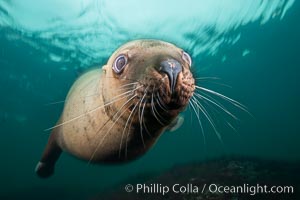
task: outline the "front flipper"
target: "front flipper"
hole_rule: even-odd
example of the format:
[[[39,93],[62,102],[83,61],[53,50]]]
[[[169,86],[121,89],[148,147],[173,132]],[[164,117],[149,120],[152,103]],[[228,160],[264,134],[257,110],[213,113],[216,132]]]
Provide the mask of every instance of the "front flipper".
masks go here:
[[[56,129],[54,129],[49,138],[48,142],[44,151],[41,159],[38,163],[35,169],[35,171],[39,177],[44,178],[46,178],[50,176],[54,173],[55,164],[59,157],[62,152],[61,148],[58,145],[56,140],[57,134],[57,133]]]
[[[176,117],[167,128],[168,131],[173,132],[180,128],[182,125],[184,121],[184,118],[180,115]]]

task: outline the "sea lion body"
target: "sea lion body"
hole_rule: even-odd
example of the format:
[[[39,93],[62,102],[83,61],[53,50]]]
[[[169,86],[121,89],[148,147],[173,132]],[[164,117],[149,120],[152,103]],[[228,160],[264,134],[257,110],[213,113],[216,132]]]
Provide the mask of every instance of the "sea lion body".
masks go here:
[[[121,162],[125,156],[119,157],[119,152],[125,148],[125,144],[120,151],[120,144],[120,143],[124,129],[124,123],[123,116],[118,119],[117,114],[114,121],[107,113],[105,109],[101,109],[105,103],[102,97],[103,87],[101,80],[106,79],[100,69],[95,69],[85,74],[76,81],[69,92],[60,121],[68,121],[85,113],[92,111],[80,120],[75,120],[60,127],[57,127],[59,134],[58,145],[64,150],[82,159],[94,162]],[[126,151],[132,151],[137,152],[127,155],[126,159],[133,158],[146,151],[140,149],[140,145],[132,146]],[[144,150],[150,148],[150,144],[154,142],[158,137],[153,137],[150,142],[147,139],[147,144]],[[132,141],[133,134],[130,134],[125,140]],[[114,96],[120,95],[117,91],[109,90],[110,93],[118,93]],[[124,131],[123,138],[123,144],[125,139],[125,138]],[[123,112],[119,110],[119,115]],[[100,148],[100,145],[104,147],[106,148]],[[102,107],[99,109],[96,107]]]
[[[116,50],[102,69],[94,69],[84,74],[74,83],[67,96],[63,112],[56,126],[54,126],[46,148],[36,168],[37,174],[42,177],[49,177],[54,171],[54,165],[62,151],[66,151],[77,157],[91,162],[118,163],[135,159],[144,154],[156,141],[186,106],[195,89],[194,80],[190,71],[191,60],[187,59],[187,54],[172,44],[155,40],[138,40],[126,44]]]

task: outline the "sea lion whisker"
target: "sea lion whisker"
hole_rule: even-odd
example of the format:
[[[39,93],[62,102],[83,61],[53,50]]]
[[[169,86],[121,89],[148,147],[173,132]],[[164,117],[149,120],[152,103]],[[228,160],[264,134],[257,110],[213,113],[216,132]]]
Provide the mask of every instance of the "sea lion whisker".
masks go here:
[[[61,100],[63,101],[58,101],[45,104],[44,105],[44,106],[48,106],[62,103],[65,103],[65,100]]]
[[[162,89],[161,91],[163,95],[168,96],[165,90],[166,89]]]
[[[125,91],[125,92],[134,93],[134,91],[135,91],[140,88],[144,86],[141,85],[137,87],[137,83],[136,83],[132,85],[128,85],[127,87],[122,87],[121,89],[121,87],[115,90],[119,92],[126,90]]]
[[[223,142],[221,135],[217,130],[216,126],[213,121],[209,114],[203,105],[193,96],[191,99],[198,107],[207,119],[211,125],[218,138],[221,142],[222,144]]]
[[[144,141],[142,131],[143,133],[142,129],[143,131],[142,119],[141,106],[143,101],[147,94],[147,89],[148,91],[149,85],[145,90],[145,92],[142,98],[140,99],[139,104],[138,114],[139,118],[140,128],[140,132],[141,138],[145,149],[145,146],[146,148]]]
[[[130,133],[130,129],[134,118],[132,117],[131,118],[131,120],[129,128],[126,135],[125,151],[125,158],[127,158],[128,146],[128,140]],[[138,104],[137,103],[135,107],[132,111],[132,113],[134,113],[132,116],[134,116],[136,114],[137,110],[136,111],[137,107]]]
[[[124,106],[134,99],[137,95],[134,95],[131,97],[124,103],[122,105],[120,108],[121,109],[117,109],[119,110],[110,118],[107,120],[114,119],[115,119],[117,114],[124,108]],[[129,95],[125,97],[131,96]]]
[[[107,76],[104,78],[109,78],[122,80],[126,80],[140,83],[141,85],[141,82],[139,80],[133,79],[124,78],[124,77],[120,79],[116,77],[111,77]]]
[[[138,89],[144,86],[139,86],[134,89],[129,91],[127,91],[118,95],[111,99],[113,100],[118,97],[123,96],[125,94],[127,94],[133,92]]]
[[[129,91],[134,89],[134,86],[129,87],[131,88],[123,88],[117,89],[114,91],[120,92],[125,91]]]
[[[164,106],[161,106],[159,101],[158,101],[156,97],[155,99],[157,103],[160,107],[160,108],[166,112],[169,112],[167,110],[162,107]],[[155,108],[154,100],[153,102],[154,96],[153,97],[154,93],[152,93],[152,98],[151,96],[152,100],[151,102],[154,106],[154,108],[157,112],[156,106]],[[162,118],[160,114],[159,113],[159,112],[156,113],[160,116],[158,117],[160,117],[165,121],[167,120],[163,119],[163,116]],[[155,90],[155,85],[154,88],[153,90]],[[158,94],[158,93],[159,92],[155,93]]]
[[[204,147],[206,144],[206,138],[203,127],[199,114],[199,112],[197,112],[194,104],[190,99],[189,101],[189,105],[191,105],[191,107],[193,110],[198,120],[199,126],[200,124],[201,131],[203,138]]]
[[[164,123],[160,121],[155,112],[153,98],[153,94],[152,92],[151,103],[151,107],[152,113],[153,115],[156,119],[161,125],[165,126],[165,124]]]
[[[91,110],[87,111],[84,113],[78,116],[64,122],[56,125],[50,128],[44,130],[44,131],[48,131],[61,126],[76,120],[81,118],[87,115],[88,114],[89,114],[98,110],[106,107],[107,106],[112,104],[133,94],[127,94],[133,91],[127,91],[129,92],[125,92],[122,94],[118,95],[115,97],[109,102],[101,106],[99,106]],[[135,88],[138,89],[139,87]],[[139,86],[141,87],[143,86]]]
[[[131,88],[134,89],[134,87],[139,83],[137,82],[133,82],[135,83],[130,83],[123,85],[116,89],[117,91],[124,90]]]
[[[209,79],[212,80],[210,79],[215,80],[220,80],[220,78],[216,77],[200,77],[198,78],[193,78],[196,80],[207,80]]]
[[[116,123],[120,118],[127,110],[130,106],[129,105],[126,109],[125,107],[124,111],[115,119],[115,117],[125,106],[127,104],[134,98],[135,98],[136,95],[134,95],[134,96],[130,98],[130,99],[126,101],[118,111],[119,112],[115,113],[113,117],[111,118],[116,120],[114,120],[114,122],[113,123],[104,135],[101,140],[96,147],[89,161],[89,163],[90,163],[95,155],[95,154],[100,146],[101,146],[104,141],[106,137],[109,133]],[[97,133],[96,135],[98,135]]]
[[[206,105],[208,106],[207,110],[211,111],[211,113],[216,115],[222,117],[222,119],[225,119],[223,115],[222,114],[224,111],[218,107],[208,101],[203,99],[204,98],[199,97],[198,101],[201,102],[203,102],[203,106]],[[226,115],[227,118],[227,113],[225,113]]]
[[[151,137],[153,136],[151,135],[150,132],[147,127],[145,123],[144,116],[144,112],[145,106],[147,102],[144,102],[142,110],[142,122],[143,126],[145,129],[147,134]]]
[[[197,106],[198,108],[205,116],[209,121],[211,124],[214,130],[217,130],[215,124],[212,119],[211,117],[205,108],[199,101],[198,99],[193,96],[191,99]]]
[[[159,94],[159,92],[157,92],[157,95],[159,103],[167,110],[169,109],[167,105],[163,102]]]
[[[156,100],[156,101],[159,106],[163,111],[168,112],[166,109],[168,109],[163,107],[166,107],[160,104],[162,103],[160,103],[158,95],[159,95],[159,92],[156,92],[155,95],[155,97],[158,97],[154,99]],[[155,87],[154,85],[153,91],[155,91]]]
[[[134,82],[130,83],[120,86],[118,89],[124,88],[134,85],[134,87],[137,83],[138,85],[138,82]]]
[[[220,118],[224,121],[227,122],[226,117],[227,117],[227,113],[225,112],[221,109],[208,101],[203,99],[204,98],[202,98],[198,99],[199,102],[203,102],[203,107],[205,107],[207,111],[211,112],[210,113],[211,119],[215,119],[215,117]],[[223,115],[223,111],[226,115],[226,116]],[[231,117],[230,115],[229,117]]]
[[[190,113],[190,117],[191,121],[190,119],[190,125],[192,125],[193,119],[193,113],[190,103],[191,103],[189,100],[188,109],[192,111]]]
[[[135,95],[133,96],[122,105],[122,107],[118,110],[119,111],[115,113],[112,117],[113,120],[115,117],[121,110],[125,105],[126,104],[131,100],[137,96],[138,95]],[[100,131],[104,128],[111,119],[112,118],[108,118],[104,124],[103,126],[99,127],[99,128],[96,132],[95,136],[93,137],[96,137]],[[129,94],[128,96],[130,96]]]
[[[159,106],[163,111],[168,112],[168,109],[166,105],[162,100],[161,102],[161,99],[159,95],[159,92],[156,92],[155,95],[157,98],[155,98],[156,101]],[[154,92],[155,90],[155,85],[153,90]]]
[[[123,137],[127,126],[130,119],[131,118],[132,118],[134,111],[136,108],[138,104],[136,104],[132,110],[126,122],[124,129],[122,133],[120,144],[119,153],[119,158],[121,156],[121,152],[123,140]]]
[[[238,134],[238,131],[236,129],[230,122],[226,121],[227,125],[236,133]]]
[[[153,101],[152,102],[154,110],[157,114],[157,116],[163,120],[163,121],[167,122],[168,121],[164,119],[160,114],[157,109],[155,104],[154,103],[154,98],[152,93],[152,97]]]
[[[158,99],[159,98],[155,98],[155,100],[158,105],[163,111],[168,112],[164,107],[163,107]]]
[[[58,104],[67,102],[67,100],[60,100],[62,101],[51,102],[43,105],[48,106]],[[95,94],[90,95],[83,97],[80,98],[85,98],[94,96],[98,95],[99,97],[100,93],[97,93]]]
[[[202,87],[198,86],[195,86],[196,89],[208,92],[209,93],[213,94],[221,98],[226,100],[235,106],[241,109],[250,114],[247,110],[246,106],[245,106],[239,102],[224,95],[215,91]]]
[[[206,79],[208,80],[202,79],[204,80],[195,80],[203,83],[204,82],[211,84],[213,84],[225,87],[230,88],[231,88],[233,87],[227,84],[223,83],[222,83],[215,81],[214,81],[211,79]]]
[[[89,158],[89,163],[91,162],[95,155],[95,154],[100,146],[101,146],[104,141],[106,137],[110,132],[111,130],[114,126],[118,120],[127,110],[127,107],[118,117],[110,127],[105,134],[101,140],[96,147],[92,155],[91,156],[90,160]]]
[[[198,93],[194,93],[195,96],[199,98],[204,99],[204,100],[209,102],[216,106],[222,110],[234,119],[237,120],[239,119],[229,111],[221,104],[214,101],[213,100],[206,97]]]

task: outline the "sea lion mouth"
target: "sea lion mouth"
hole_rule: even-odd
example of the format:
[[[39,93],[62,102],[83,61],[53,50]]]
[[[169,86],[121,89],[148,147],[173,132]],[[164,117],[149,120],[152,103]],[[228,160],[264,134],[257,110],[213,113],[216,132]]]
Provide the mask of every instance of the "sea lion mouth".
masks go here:
[[[139,82],[136,86],[135,92],[136,97],[133,104],[143,104],[143,107],[148,108],[152,108],[153,106],[158,107],[162,110],[167,111],[174,110],[178,110],[182,109],[188,104],[189,100],[193,95],[195,88],[194,84],[194,80],[190,73],[179,72],[176,78],[176,82],[174,82],[172,78],[170,78],[168,73],[160,73],[156,71],[152,71],[151,75],[145,76],[144,80]],[[134,105],[130,106],[129,110],[133,109]]]

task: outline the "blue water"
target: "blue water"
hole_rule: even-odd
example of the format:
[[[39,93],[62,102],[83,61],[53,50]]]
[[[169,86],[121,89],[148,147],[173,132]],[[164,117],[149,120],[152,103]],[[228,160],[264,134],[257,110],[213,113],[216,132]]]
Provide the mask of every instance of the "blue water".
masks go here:
[[[216,0],[156,1],[139,1],[135,0],[121,1],[75,0],[46,0],[42,1],[26,0],[0,0],[0,7],[0,122],[1,128],[0,157],[1,196],[20,198],[26,196],[34,197],[43,194],[55,194],[63,199],[79,198],[84,199],[99,193],[103,190],[138,174],[146,174],[165,170],[177,164],[191,162],[222,155],[249,155],[268,159],[293,160],[300,160],[299,113],[300,109],[299,70],[300,63],[299,56],[300,36],[299,18],[300,4],[292,0],[275,0],[271,1],[251,0],[232,0],[220,1]],[[247,107],[252,116],[230,105],[228,109],[238,116],[239,120],[232,120],[228,116],[211,111],[223,142],[219,140],[207,121],[202,117],[207,140],[205,145],[196,116],[189,109],[184,113],[185,121],[182,127],[175,132],[164,134],[152,150],[140,159],[127,165],[113,166],[89,165],[66,154],[62,156],[58,162],[55,175],[48,180],[40,180],[34,173],[34,167],[39,159],[49,134],[45,129],[54,125],[63,108],[63,104],[45,105],[54,102],[64,100],[69,88],[79,75],[92,67],[100,67],[105,64],[111,53],[123,43],[140,38],[150,38],[164,40],[173,43],[189,52],[193,59],[193,70],[196,77],[218,77],[217,84],[210,82],[199,83],[239,101]],[[233,124],[233,130],[227,123]]]

